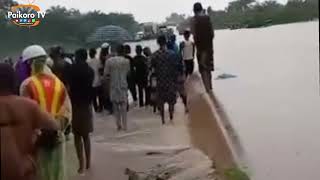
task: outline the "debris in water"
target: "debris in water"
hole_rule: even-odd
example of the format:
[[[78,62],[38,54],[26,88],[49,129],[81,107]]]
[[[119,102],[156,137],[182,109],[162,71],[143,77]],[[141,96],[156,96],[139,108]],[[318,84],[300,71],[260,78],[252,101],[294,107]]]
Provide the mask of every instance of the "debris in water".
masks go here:
[[[154,155],[161,155],[165,153],[162,152],[148,152],[145,154],[149,156]]]
[[[231,78],[235,78],[238,76],[234,75],[225,73],[218,75],[216,79],[217,80],[222,80]]]
[[[189,147],[185,147],[187,148],[182,148],[174,150],[173,148],[173,150],[159,151],[150,151],[145,154],[149,156],[154,155],[169,155],[173,154],[171,155],[176,155],[185,151],[189,150],[191,148]]]

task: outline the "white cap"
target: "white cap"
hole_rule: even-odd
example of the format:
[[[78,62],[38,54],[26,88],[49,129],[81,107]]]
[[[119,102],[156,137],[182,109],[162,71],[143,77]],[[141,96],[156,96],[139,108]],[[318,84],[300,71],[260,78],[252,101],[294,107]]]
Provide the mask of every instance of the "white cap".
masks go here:
[[[25,61],[38,57],[43,56],[47,56],[47,53],[46,52],[41,46],[37,45],[31,45],[24,49],[22,55],[23,61]]]
[[[106,42],[102,44],[101,47],[102,48],[107,48],[109,45],[110,44]]]

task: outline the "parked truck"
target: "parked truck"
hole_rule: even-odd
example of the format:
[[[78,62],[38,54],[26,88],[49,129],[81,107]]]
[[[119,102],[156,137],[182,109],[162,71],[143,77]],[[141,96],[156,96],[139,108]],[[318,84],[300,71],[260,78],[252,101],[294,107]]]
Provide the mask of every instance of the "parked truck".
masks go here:
[[[152,39],[156,38],[156,37],[158,33],[158,25],[154,23],[144,23],[143,26],[143,30],[144,36],[143,34],[143,39],[147,40],[148,39]]]

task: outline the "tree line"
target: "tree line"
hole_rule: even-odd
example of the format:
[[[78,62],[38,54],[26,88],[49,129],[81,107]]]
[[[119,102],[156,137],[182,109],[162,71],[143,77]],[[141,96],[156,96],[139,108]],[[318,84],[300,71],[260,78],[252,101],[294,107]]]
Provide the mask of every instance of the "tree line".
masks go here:
[[[53,6],[46,11],[46,16],[39,26],[28,28],[16,26],[4,17],[11,6],[18,3],[12,0],[2,0],[0,3],[0,38],[2,44],[0,48],[0,58],[13,52],[20,52],[22,48],[30,44],[39,44],[43,45],[62,44],[66,46],[70,46],[70,48],[82,46],[86,45],[86,38],[99,27],[107,25],[116,25],[126,29],[133,34],[139,30],[139,25],[132,14],[114,13],[107,14],[100,11],[93,11],[86,13],[82,13],[76,9],[70,9],[60,6]],[[264,26],[272,24],[279,24],[303,21],[307,21],[319,17],[319,0],[290,0],[285,4],[281,4],[274,0],[268,0],[264,2],[258,2],[254,0],[236,0],[229,3],[228,7],[223,10],[213,10],[210,6],[205,10],[210,17],[216,29],[235,28],[248,28]],[[180,24],[181,30],[189,26],[190,17],[174,13],[165,20],[170,23]]]
[[[272,0],[259,3],[254,0],[239,0],[230,2],[228,7],[223,11],[213,11],[208,7],[208,13],[212,18],[212,20],[217,28],[227,28],[233,25],[243,27],[258,27],[271,24],[280,24],[311,20],[319,17],[319,11],[318,6],[319,0],[289,0],[285,5],[281,4],[276,1]]]
[[[268,0],[263,2],[259,2],[254,0],[236,0],[229,3],[228,7],[223,10],[213,10],[210,6],[206,10],[207,14],[210,16],[213,24],[216,29],[237,28],[251,28],[264,26],[276,24],[281,24],[304,21],[308,21],[314,19],[319,18],[319,0],[290,0],[285,4],[281,4],[274,0]],[[187,17],[182,23],[179,23],[181,29],[187,28],[190,24],[189,23],[191,17]],[[175,14],[170,16],[172,17],[185,17],[182,15],[179,16]],[[169,16],[168,20],[173,20]]]
[[[99,27],[107,25],[114,25],[119,26],[127,30],[133,34],[139,30],[139,25],[132,14],[116,13],[111,13],[107,14],[100,11],[93,11],[86,13],[82,13],[76,9],[70,9],[60,6],[54,6],[49,8],[46,12],[45,20],[41,21],[40,26],[31,27],[29,28],[17,26],[4,17],[11,6],[17,4],[17,3],[11,0],[5,0],[0,3],[0,36],[1,42],[0,53],[0,57],[6,56],[4,54],[10,54],[17,51],[19,52],[24,47],[31,44],[52,45],[52,44],[70,46],[70,50],[74,48],[72,47],[85,46],[87,37]]]

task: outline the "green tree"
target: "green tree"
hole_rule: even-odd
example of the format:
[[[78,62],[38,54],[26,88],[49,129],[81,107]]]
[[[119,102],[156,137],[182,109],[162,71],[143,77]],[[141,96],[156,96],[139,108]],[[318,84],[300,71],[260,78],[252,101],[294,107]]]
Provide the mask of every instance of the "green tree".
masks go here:
[[[183,14],[181,15],[177,13],[173,13],[168,17],[166,19],[166,23],[172,23],[179,24],[186,20],[185,14],[184,16]]]
[[[249,6],[250,4],[255,2],[255,0],[238,0],[230,2],[228,7],[227,10],[229,12],[243,12],[248,10],[249,8]]]
[[[0,11],[6,10],[4,11],[6,11],[10,9],[12,5],[13,6],[18,4],[16,1],[12,0],[1,0],[0,3]]]
[[[27,28],[17,26],[8,21],[3,18],[0,18],[0,39],[5,46],[1,46],[0,50],[0,54],[8,55],[11,52],[21,52],[22,48],[31,44],[38,44],[46,46],[51,46],[57,44],[61,45],[65,47],[71,46],[78,47],[85,46],[87,37],[99,27],[107,25],[115,25],[120,26],[128,30],[129,32],[134,33],[138,30],[139,26],[132,14],[113,13],[107,14],[103,13],[100,11],[94,11],[86,13],[82,13],[76,9],[70,9],[60,6],[53,6],[47,10],[45,19],[41,22],[39,26]],[[9,1],[8,5],[1,4],[3,9],[11,6]]]

